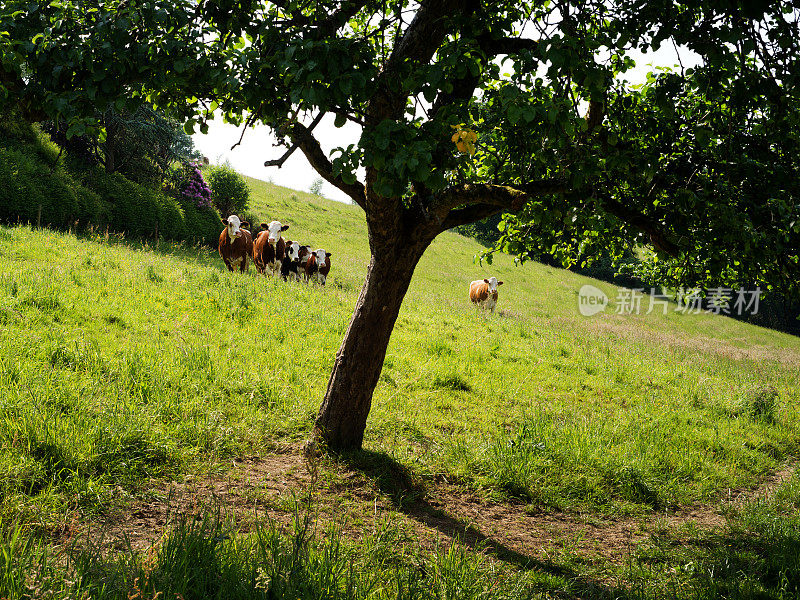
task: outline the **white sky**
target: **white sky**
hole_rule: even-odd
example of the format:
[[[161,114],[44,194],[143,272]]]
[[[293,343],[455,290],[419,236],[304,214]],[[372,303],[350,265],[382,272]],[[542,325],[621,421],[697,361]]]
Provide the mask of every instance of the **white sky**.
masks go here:
[[[245,175],[301,191],[308,191],[311,183],[320,177],[308,163],[301,151],[296,150],[281,168],[264,166],[265,161],[281,158],[286,148],[274,146],[275,139],[264,126],[251,127],[245,134],[241,144],[231,151],[231,147],[240,139],[242,129],[224,123],[220,120],[209,121],[209,132],[205,135],[198,133],[192,136],[196,149],[216,164],[227,161],[239,172]],[[338,129],[333,125],[334,115],[326,115],[314,131],[315,136],[320,142],[327,155],[335,148],[357,143],[361,128],[350,122]],[[658,51],[645,55],[633,50],[629,54],[638,65],[624,76],[631,84],[644,81],[646,73],[651,70],[649,64],[661,66],[678,66],[678,59],[674,47],[667,41]],[[345,202],[349,201],[348,196],[325,181],[321,194],[328,198]],[[688,50],[681,48],[680,57],[685,68],[699,64],[699,57]]]

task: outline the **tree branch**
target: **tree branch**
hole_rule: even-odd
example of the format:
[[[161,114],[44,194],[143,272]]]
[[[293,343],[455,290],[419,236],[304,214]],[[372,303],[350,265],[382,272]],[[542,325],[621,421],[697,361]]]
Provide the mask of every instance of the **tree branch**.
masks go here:
[[[446,26],[447,17],[461,13],[467,3],[456,0],[430,0],[422,3],[408,27],[394,48],[386,63],[385,68],[376,81],[376,92],[371,99],[366,124],[374,126],[386,119],[402,119],[408,93],[391,83],[402,65],[416,66],[428,63],[448,33]]]
[[[454,227],[475,222],[504,211],[504,207],[492,204],[477,204],[468,207],[452,210],[442,224],[442,230],[448,230]]]
[[[299,146],[295,142],[280,158],[267,161],[265,161],[264,166],[267,167],[276,166],[280,168]],[[308,127],[308,131],[310,132],[319,124],[326,113],[321,111]]]
[[[655,248],[671,256],[675,257],[679,255],[680,251],[679,246],[666,237],[661,225],[650,218],[627,207],[617,200],[604,194],[601,201],[603,207],[608,213],[633,226],[640,230],[649,236]]]
[[[321,177],[351,197],[355,203],[365,209],[366,204],[365,187],[358,181],[351,184],[347,183],[342,179],[333,175],[333,165],[323,151],[318,141],[313,136],[310,128],[296,122],[287,126],[287,134],[293,142],[294,146],[300,148],[313,168],[318,172]]]
[[[291,13],[291,17],[288,24],[302,27],[307,26],[314,27],[317,39],[332,35],[342,27],[366,5],[366,0],[353,1],[343,2],[339,8],[333,12],[327,15],[324,19],[318,20],[303,14],[298,11]],[[285,10],[288,10],[289,2],[282,0],[276,0],[272,3]]]
[[[476,221],[501,211],[517,212],[522,209],[526,202],[534,197],[557,193],[564,190],[565,182],[560,179],[549,179],[514,187],[501,185],[481,184],[467,184],[449,188],[435,199],[434,213],[440,221],[442,231],[458,225]]]

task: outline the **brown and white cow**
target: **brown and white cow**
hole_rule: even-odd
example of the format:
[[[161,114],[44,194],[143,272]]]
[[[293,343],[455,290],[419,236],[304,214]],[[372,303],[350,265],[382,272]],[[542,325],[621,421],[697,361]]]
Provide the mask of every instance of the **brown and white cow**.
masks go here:
[[[281,266],[281,276],[282,280],[293,279],[300,282],[300,276],[301,268],[304,273],[305,266],[310,254],[310,247],[305,245],[301,245],[297,242],[286,240],[286,254]]]
[[[496,277],[492,276],[491,278],[487,279],[472,281],[469,288],[469,297],[472,303],[476,304],[484,308],[488,308],[493,313],[497,303],[498,295],[497,287],[503,284],[503,281],[498,281]]]
[[[305,265],[305,280],[307,284],[312,278],[324,286],[330,269],[330,258],[332,254],[320,248],[311,253]]]
[[[268,224],[264,223],[261,224],[262,231],[257,236],[253,246],[253,259],[259,273],[264,274],[268,268],[271,276],[280,271],[282,262],[285,256],[285,241],[281,236],[281,232],[288,229],[290,225],[283,225],[278,221],[273,221]]]
[[[248,222],[241,222],[237,215],[231,215],[226,219],[222,219],[222,223],[227,227],[220,234],[218,250],[219,248],[219,253],[228,269],[234,272],[234,265],[238,265],[242,273],[246,272],[248,256],[252,253],[253,243],[251,233],[245,228],[250,226]]]

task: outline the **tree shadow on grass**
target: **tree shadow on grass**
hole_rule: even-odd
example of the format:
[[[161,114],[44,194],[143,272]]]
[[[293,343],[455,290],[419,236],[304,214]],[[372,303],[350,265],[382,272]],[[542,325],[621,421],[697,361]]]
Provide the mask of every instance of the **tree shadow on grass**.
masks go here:
[[[425,484],[405,466],[383,453],[366,450],[360,450],[339,455],[339,459],[350,468],[359,472],[375,483],[379,490],[391,500],[397,510],[421,524],[437,531],[443,535],[466,546],[475,551],[489,551],[500,560],[526,570],[535,570],[563,579],[570,590],[564,593],[565,597],[622,599],[631,597],[626,590],[587,579],[569,567],[522,553],[485,534],[473,525],[442,508],[432,505],[426,498]]]

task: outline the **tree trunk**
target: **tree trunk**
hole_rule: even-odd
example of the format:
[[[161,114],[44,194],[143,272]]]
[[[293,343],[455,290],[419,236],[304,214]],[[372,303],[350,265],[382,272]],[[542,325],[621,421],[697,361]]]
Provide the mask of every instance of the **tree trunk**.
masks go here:
[[[379,249],[373,247],[367,277],[356,306],[355,311],[336,358],[325,396],[315,424],[314,436],[330,450],[336,451],[361,448],[374,390],[379,379],[390,337],[404,297],[408,289],[415,268],[430,241],[404,244],[400,235],[393,245]]]

